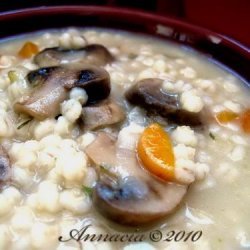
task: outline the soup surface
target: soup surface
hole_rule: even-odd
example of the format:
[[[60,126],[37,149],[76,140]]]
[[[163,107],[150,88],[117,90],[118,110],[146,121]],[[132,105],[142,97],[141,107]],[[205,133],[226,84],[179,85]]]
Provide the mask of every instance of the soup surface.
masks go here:
[[[210,58],[191,49],[146,36],[140,36],[115,30],[71,28],[57,31],[51,30],[6,40],[0,45],[0,249],[93,250],[155,250],[195,250],[250,249],[250,166],[249,144],[250,140],[250,105],[249,90],[244,87],[240,79],[213,62]]]

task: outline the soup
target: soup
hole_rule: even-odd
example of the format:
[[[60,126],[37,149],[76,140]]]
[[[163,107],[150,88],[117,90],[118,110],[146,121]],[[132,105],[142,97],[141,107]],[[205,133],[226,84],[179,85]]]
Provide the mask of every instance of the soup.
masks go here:
[[[250,102],[248,91],[239,78],[215,63],[212,59],[189,48],[158,39],[115,30],[70,28],[63,30],[49,30],[3,41],[0,48],[0,182],[1,186],[0,201],[0,249],[103,249],[145,250],[160,249],[164,250],[177,249],[250,249],[250,231],[249,214],[250,204],[249,165]]]

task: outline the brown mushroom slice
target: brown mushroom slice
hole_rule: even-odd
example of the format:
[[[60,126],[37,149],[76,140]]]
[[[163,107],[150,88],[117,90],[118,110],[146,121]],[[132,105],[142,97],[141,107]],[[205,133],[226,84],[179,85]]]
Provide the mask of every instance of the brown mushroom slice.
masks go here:
[[[86,56],[85,60],[90,64],[93,64],[97,66],[104,66],[113,62],[115,59],[114,57],[106,47],[102,45],[98,44],[91,44],[86,46],[82,49],[86,52]]]
[[[187,191],[187,185],[183,185],[172,183],[163,182],[152,176],[141,167],[136,157],[136,152],[128,149],[115,147],[116,141],[110,137],[107,133],[101,132],[97,137],[94,142],[87,147],[86,152],[89,157],[98,165],[108,166],[108,170],[104,172],[100,171],[100,177],[95,187],[93,195],[93,201],[98,211],[106,217],[111,220],[124,225],[136,226],[156,221],[172,213],[182,201]]]
[[[88,103],[94,103],[108,97],[110,92],[110,79],[108,73],[103,69],[95,67],[68,68],[66,67],[50,67],[46,68],[43,68],[30,72],[27,77],[30,83],[34,87],[29,95],[23,97],[18,102],[14,104],[14,110],[18,113],[24,113],[33,117],[39,120],[45,119],[49,117],[54,117],[60,113],[60,105],[68,96],[68,91],[74,87],[81,87],[87,92],[88,98]]]
[[[180,125],[184,124],[185,125],[198,126],[202,125],[201,118],[201,114],[187,111],[182,108],[179,98],[178,94],[164,92],[162,88],[163,80],[155,78],[148,78],[142,80],[138,82],[128,90],[125,94],[126,99],[132,104],[137,105],[145,109],[151,113],[160,115]]]
[[[72,85],[68,84],[64,86],[68,88],[77,87],[83,88],[86,92],[88,96],[88,100],[87,104],[92,104],[100,101],[106,99],[109,95],[111,90],[110,77],[108,72],[102,68],[91,66],[87,66],[89,67],[81,67],[83,68],[78,71],[77,77],[77,81]]]
[[[40,85],[49,79],[53,77],[55,73],[61,71],[62,77],[66,78],[63,85],[66,89],[70,89],[74,87],[78,87],[82,88],[87,92],[88,98],[88,104],[95,103],[108,97],[110,93],[111,89],[110,81],[110,77],[107,71],[101,68],[93,66],[83,66],[75,64],[67,67],[57,66],[59,67],[51,67],[41,68],[37,70],[30,72],[27,77],[29,81],[32,86]]]
[[[62,68],[56,67],[47,67],[43,68],[40,68],[36,70],[32,71],[27,74],[27,79],[30,85],[33,87],[43,84],[48,78],[52,77],[53,72],[56,71],[58,71]]]
[[[51,70],[49,74],[44,77],[40,75],[35,76],[33,81],[38,81],[39,77],[41,77],[40,81],[39,79],[40,84],[32,89],[31,93],[27,96],[22,97],[21,100],[14,104],[14,108],[15,112],[20,113],[24,113],[35,118],[39,120],[45,119],[49,117],[54,117],[60,113],[60,105],[68,96],[68,91],[64,88],[65,82],[74,82],[76,77],[75,75],[70,73],[67,69],[65,69],[58,67]],[[28,75],[28,79],[32,79]],[[31,73],[34,74],[34,72]]]
[[[128,176],[121,180],[114,181],[109,178],[102,179],[96,186],[94,192],[94,202],[97,208],[103,215],[112,220],[121,224],[133,226],[137,226],[154,222],[172,213],[181,202],[187,190],[187,186],[174,184],[175,183],[163,183],[150,179],[147,181]]]
[[[9,157],[6,151],[2,145],[0,145],[0,184],[5,182],[10,179],[10,170],[11,166]]]
[[[122,108],[114,102],[110,101],[106,102],[105,101],[103,102],[95,105],[83,107],[82,116],[83,123],[86,130],[92,130],[110,125],[112,125],[120,122],[125,119],[125,114]]]
[[[114,59],[113,55],[109,51],[105,46],[98,44],[91,44],[79,49],[66,49],[58,47],[50,48],[45,49],[39,53],[35,57],[33,61],[41,67],[56,66],[62,64],[75,63],[79,63],[77,62],[98,66],[104,66],[109,63],[111,63]]]

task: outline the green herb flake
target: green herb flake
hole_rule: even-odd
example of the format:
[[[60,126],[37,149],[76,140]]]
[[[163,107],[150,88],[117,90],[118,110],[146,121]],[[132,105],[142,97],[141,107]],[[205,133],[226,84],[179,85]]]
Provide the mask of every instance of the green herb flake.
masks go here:
[[[117,176],[114,172],[110,171],[110,166],[106,165],[102,165],[98,166],[100,167],[100,172],[105,175],[109,176],[111,178],[117,179]]]
[[[215,140],[215,137],[213,133],[209,132],[209,135],[211,139]]]
[[[84,186],[82,187],[83,191],[84,193],[85,191],[85,194],[89,195],[87,196],[92,196],[93,190],[94,189],[86,186]]]
[[[8,72],[8,77],[11,83],[12,83],[16,82],[19,78],[19,77],[16,71],[11,70],[11,71]]]
[[[134,53],[130,53],[129,55],[128,53],[128,58],[132,60],[136,58],[138,57],[136,56],[139,56]]]
[[[111,166],[105,165],[100,165],[101,170],[107,170],[108,171],[110,167]]]
[[[29,119],[23,122],[19,125],[17,127],[18,130],[22,128],[26,125],[31,121],[33,120],[31,119]]]

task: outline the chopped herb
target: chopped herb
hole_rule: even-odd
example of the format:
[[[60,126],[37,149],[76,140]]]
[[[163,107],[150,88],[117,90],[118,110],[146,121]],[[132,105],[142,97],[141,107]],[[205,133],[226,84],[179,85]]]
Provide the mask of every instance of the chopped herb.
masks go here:
[[[215,140],[215,137],[213,133],[209,132],[209,135],[211,139]]]
[[[8,72],[8,76],[11,83],[12,83],[16,82],[19,78],[19,77],[16,71],[11,70],[11,71]]]
[[[129,55],[128,53],[128,58],[130,59],[134,59],[139,55],[133,54],[135,53],[130,53]]]
[[[100,165],[100,168],[103,170],[109,170],[110,166],[106,165]]]
[[[86,186],[83,186],[83,190],[88,196],[92,196],[93,190],[94,189]]]
[[[19,125],[18,126],[17,128],[18,130],[22,128],[26,125],[31,121],[33,120],[31,119],[29,119],[25,121]]]
[[[110,167],[106,165],[100,165],[100,171],[104,174],[112,178],[117,178],[117,175],[108,169],[110,168]]]
[[[85,42],[87,46],[89,44],[88,41],[84,35],[81,35],[81,37]]]

